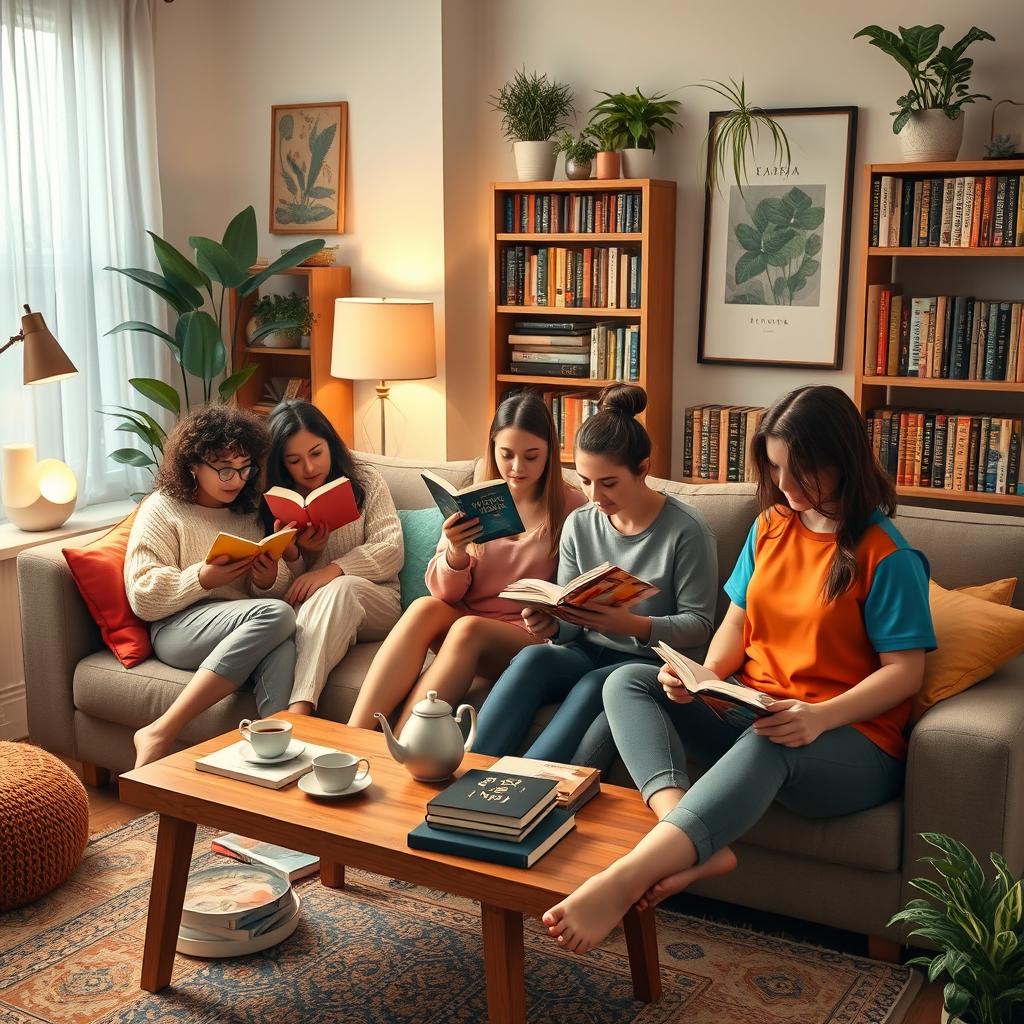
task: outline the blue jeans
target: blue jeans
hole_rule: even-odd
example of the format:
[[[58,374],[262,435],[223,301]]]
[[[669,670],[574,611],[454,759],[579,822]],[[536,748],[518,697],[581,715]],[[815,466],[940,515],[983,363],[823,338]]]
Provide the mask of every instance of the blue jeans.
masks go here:
[[[630,654],[580,640],[563,645],[539,644],[526,647],[513,658],[488,695],[479,714],[474,752],[498,756],[517,753],[524,742],[537,711],[547,704],[561,702],[560,708],[524,755],[531,758],[570,763],[582,739],[602,712],[602,689],[606,680],[627,665],[650,664]]]

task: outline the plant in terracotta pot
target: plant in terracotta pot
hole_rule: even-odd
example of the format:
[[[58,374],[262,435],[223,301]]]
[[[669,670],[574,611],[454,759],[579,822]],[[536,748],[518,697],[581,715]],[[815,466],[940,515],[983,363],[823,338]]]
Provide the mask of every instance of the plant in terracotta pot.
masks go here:
[[[518,180],[549,180],[553,177],[556,155],[554,136],[575,119],[574,94],[571,86],[548,79],[547,74],[527,73],[521,68],[491,99],[492,108],[501,113],[502,128],[506,138],[512,140]]]
[[[994,852],[989,855],[996,876],[990,883],[972,851],[948,836],[937,833],[921,833],[921,838],[941,852],[942,856],[921,858],[933,866],[944,884],[925,878],[912,879],[909,884],[931,899],[913,899],[889,921],[889,926],[903,921],[914,926],[909,936],[925,938],[938,948],[937,955],[917,957],[907,963],[927,967],[929,982],[944,974],[949,978],[943,992],[947,1019],[965,1024],[1017,1024],[1024,1019],[1024,908],[1022,904],[1022,880],[1014,879],[1003,856]]]
[[[937,24],[929,26],[898,27],[898,34],[877,25],[870,25],[857,32],[853,38],[864,36],[874,45],[893,58],[909,75],[912,87],[897,100],[898,110],[894,112],[893,132],[900,137],[904,158],[913,161],[931,161],[956,159],[963,137],[963,106],[979,98],[990,99],[988,95],[968,92],[974,61],[963,54],[973,42],[984,40],[995,41],[991,34],[974,26],[952,47],[938,45],[944,25]]]
[[[621,177],[621,157],[618,150],[623,141],[623,134],[613,123],[593,122],[587,127],[586,132],[594,141],[597,150],[596,155],[596,178],[601,179],[614,179]]]
[[[666,93],[656,93],[646,97],[637,86],[633,93],[609,93],[600,91],[605,98],[590,109],[592,126],[604,125],[613,129],[622,141],[628,143],[622,150],[624,175],[629,178],[652,177],[653,157],[656,147],[656,132],[661,129],[672,131],[679,122],[674,119],[680,101],[666,99]]]
[[[566,177],[571,180],[582,180],[590,178],[594,158],[598,151],[598,146],[586,130],[578,135],[564,130],[556,141],[556,153],[563,153],[565,158],[565,165]]]
[[[262,327],[273,325],[269,333],[263,333],[261,344],[266,347],[275,348],[300,347],[301,339],[309,334],[314,321],[307,296],[292,293],[288,295],[270,294],[259,297],[254,304],[246,330],[250,340],[259,333]]]

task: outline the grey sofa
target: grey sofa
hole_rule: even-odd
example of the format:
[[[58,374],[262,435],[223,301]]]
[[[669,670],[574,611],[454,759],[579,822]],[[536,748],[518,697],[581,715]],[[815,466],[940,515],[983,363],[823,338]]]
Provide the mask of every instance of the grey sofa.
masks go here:
[[[856,815],[823,821],[804,820],[776,805],[736,847],[740,869],[695,891],[727,901],[892,940],[902,937],[884,923],[913,894],[907,883],[926,849],[916,833],[928,830],[952,833],[980,854],[1001,850],[1017,874],[1024,868],[1024,657],[1019,657],[982,684],[931,709],[912,732],[905,797]],[[92,779],[128,769],[133,761],[132,732],[164,711],[188,676],[153,659],[126,671],[106,648],[75,587],[57,543],[29,549],[18,557],[30,738],[52,752],[87,763]],[[927,553],[937,582],[952,587],[1019,574],[1024,561],[1024,519],[915,508],[901,508],[895,522],[911,543]],[[695,485],[653,480],[653,484],[702,510],[717,536],[721,579],[729,573],[756,511],[751,484]],[[359,643],[331,674],[319,708],[324,717],[345,721],[378,644]],[[229,697],[196,719],[180,738],[187,745],[229,729],[256,712],[252,696],[245,691]],[[427,507],[430,499],[419,478],[420,464],[366,455],[384,475],[399,508]],[[461,485],[471,479],[472,462],[452,462],[430,467]],[[630,784],[620,764],[611,772],[610,781]],[[478,706],[486,691],[478,684],[469,697]],[[1024,608],[1024,587],[1018,587],[1015,604]],[[721,593],[719,616],[728,601]]]

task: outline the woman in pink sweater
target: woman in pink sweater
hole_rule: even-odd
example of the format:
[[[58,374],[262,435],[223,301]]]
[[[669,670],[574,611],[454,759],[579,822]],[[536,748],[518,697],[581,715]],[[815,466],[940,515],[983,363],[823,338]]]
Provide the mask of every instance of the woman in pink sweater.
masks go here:
[[[453,705],[465,695],[477,674],[494,681],[518,651],[537,640],[523,627],[520,604],[496,596],[510,583],[524,577],[551,579],[555,575],[560,534],[565,515],[586,502],[581,493],[562,482],[556,428],[546,405],[536,392],[524,390],[501,402],[492,421],[480,479],[506,479],[526,530],[522,534],[477,545],[472,542],[480,532],[479,521],[455,515],[445,520],[437,551],[425,574],[431,596],[417,599],[389,633],[367,673],[348,723],[351,727],[374,728],[374,712],[389,714],[405,701],[395,732],[405,725],[416,703],[431,689]],[[436,658],[421,676],[428,649],[436,652]]]

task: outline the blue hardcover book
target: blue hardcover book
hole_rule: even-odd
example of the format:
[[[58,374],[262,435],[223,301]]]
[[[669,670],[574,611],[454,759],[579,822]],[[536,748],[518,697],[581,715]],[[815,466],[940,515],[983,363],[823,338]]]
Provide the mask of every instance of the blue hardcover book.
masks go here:
[[[521,828],[547,804],[554,802],[557,797],[557,780],[549,778],[538,778],[505,771],[470,769],[428,802],[426,807],[427,813],[470,821],[477,821],[510,828]]]
[[[515,842],[433,828],[425,822],[419,825],[407,835],[407,844],[411,848],[476,859],[516,868],[529,868],[573,829],[576,815],[566,810],[553,809],[545,816],[544,820],[523,839]]]
[[[469,518],[479,518],[483,532],[473,539],[473,543],[484,543],[498,538],[522,534],[525,529],[507,483],[503,480],[486,481],[458,489],[446,480],[428,470],[424,470],[421,475],[433,499],[446,519],[458,512]]]

